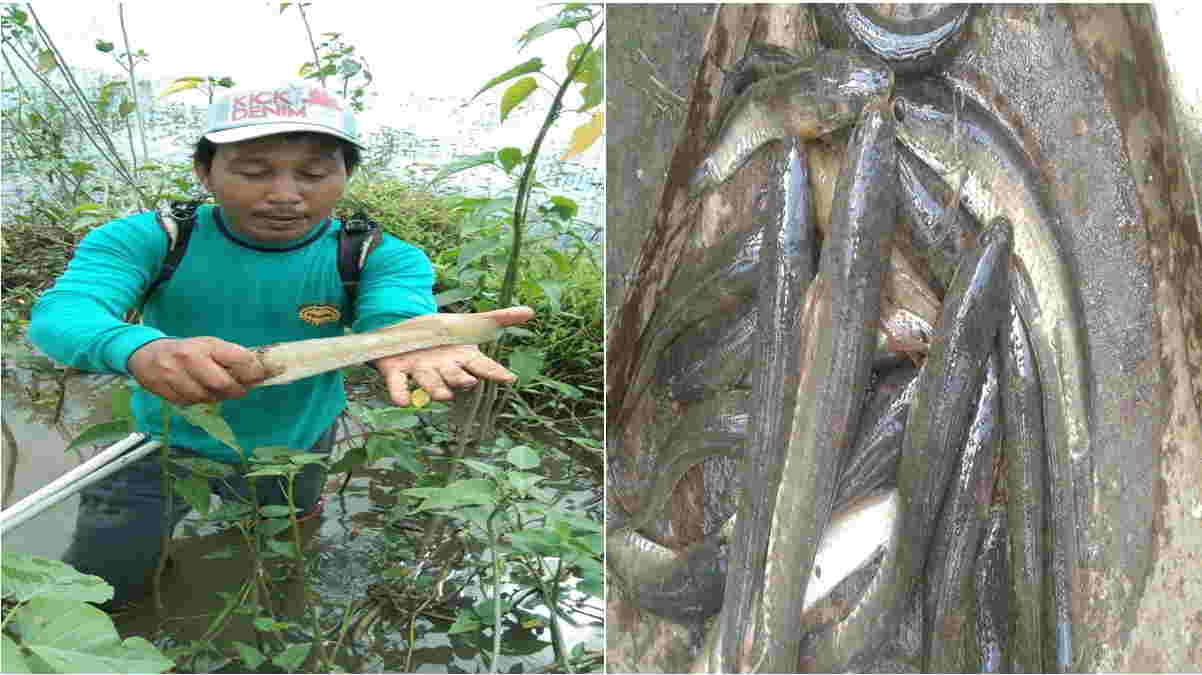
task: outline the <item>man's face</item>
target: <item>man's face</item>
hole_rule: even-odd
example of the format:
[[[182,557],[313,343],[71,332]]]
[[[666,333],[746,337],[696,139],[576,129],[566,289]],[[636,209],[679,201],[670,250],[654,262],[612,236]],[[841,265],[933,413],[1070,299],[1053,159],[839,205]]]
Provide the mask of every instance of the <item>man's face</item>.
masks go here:
[[[300,136],[273,135],[235,143],[219,144],[208,172],[198,164],[194,166],[197,177],[214,195],[231,227],[241,236],[266,242],[283,242],[303,236],[316,224],[329,217],[335,204],[342,195],[348,178],[340,145],[335,139],[318,134]]]

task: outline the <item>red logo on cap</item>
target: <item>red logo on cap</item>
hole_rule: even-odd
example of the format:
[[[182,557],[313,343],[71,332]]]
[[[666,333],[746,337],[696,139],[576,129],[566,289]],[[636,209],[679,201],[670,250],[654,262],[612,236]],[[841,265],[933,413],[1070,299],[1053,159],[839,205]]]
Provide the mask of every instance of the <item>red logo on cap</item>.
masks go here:
[[[312,103],[316,105],[333,108],[339,111],[343,109],[336,99],[329,96],[323,89],[318,88],[314,88],[310,90],[308,97],[301,102],[306,103]]]

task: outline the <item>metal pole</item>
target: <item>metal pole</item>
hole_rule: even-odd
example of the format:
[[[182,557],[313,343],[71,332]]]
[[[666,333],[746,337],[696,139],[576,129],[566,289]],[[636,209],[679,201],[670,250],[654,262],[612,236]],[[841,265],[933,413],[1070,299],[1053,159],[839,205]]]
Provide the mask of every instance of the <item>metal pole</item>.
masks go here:
[[[134,433],[104,451],[8,508],[0,512],[0,534],[23,523],[54,505],[77,493],[85,487],[105,477],[161,447],[161,442],[155,441],[143,444],[149,438],[145,434]]]

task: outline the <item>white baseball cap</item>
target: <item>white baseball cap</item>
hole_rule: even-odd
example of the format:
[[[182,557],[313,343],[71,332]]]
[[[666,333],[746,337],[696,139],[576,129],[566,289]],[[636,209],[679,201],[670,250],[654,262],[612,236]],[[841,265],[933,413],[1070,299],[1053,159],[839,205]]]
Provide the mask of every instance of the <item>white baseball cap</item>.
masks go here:
[[[230,91],[211,103],[208,112],[208,125],[203,137],[217,144],[235,142],[286,132],[306,131],[332,135],[366,150],[358,138],[356,121],[348,103],[315,83],[291,83],[271,88],[252,88]]]

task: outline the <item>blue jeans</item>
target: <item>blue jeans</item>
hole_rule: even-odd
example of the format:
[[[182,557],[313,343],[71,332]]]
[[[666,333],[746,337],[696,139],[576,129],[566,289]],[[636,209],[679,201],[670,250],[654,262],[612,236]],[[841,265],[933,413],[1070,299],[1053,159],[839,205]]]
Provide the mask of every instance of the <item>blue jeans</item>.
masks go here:
[[[162,490],[161,455],[154,452],[110,476],[82,490],[75,532],[63,560],[83,573],[98,575],[114,587],[114,598],[104,606],[115,608],[146,596],[152,590],[152,577],[160,556],[165,524],[172,532],[191,508],[179,495],[172,496],[168,523],[164,519],[164,511],[168,509],[167,499]],[[252,502],[251,480],[260,505],[287,505],[286,482],[278,477],[258,477],[249,480],[235,472],[227,477],[210,479],[210,489],[227,502]],[[320,497],[326,474],[324,466],[308,463],[295,477],[293,483],[293,502],[302,513],[312,510]],[[312,448],[311,452],[328,452],[332,449],[336,426],[332,426]],[[187,448],[172,448],[172,455],[182,457],[199,456]]]

